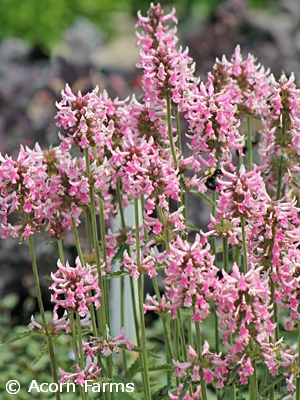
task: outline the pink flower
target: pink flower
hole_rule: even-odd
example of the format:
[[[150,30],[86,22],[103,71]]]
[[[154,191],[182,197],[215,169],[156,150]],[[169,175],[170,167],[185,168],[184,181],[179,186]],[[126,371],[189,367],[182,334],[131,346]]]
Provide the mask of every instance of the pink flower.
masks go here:
[[[124,337],[125,332],[123,327],[120,334],[113,338],[109,333],[108,327],[106,327],[106,338],[100,338],[92,337],[90,342],[83,342],[83,348],[86,354],[91,357],[95,357],[100,352],[103,356],[108,357],[113,353],[118,354],[120,351],[120,345],[125,345],[128,350],[132,350],[134,346]]]
[[[61,375],[59,382],[64,383],[70,382],[73,381],[77,384],[84,387],[85,381],[90,380],[97,380],[97,376],[101,373],[101,368],[98,368],[96,356],[93,360],[89,357],[87,357],[86,360],[86,364],[84,369],[82,371],[78,364],[76,364],[76,372],[74,373],[65,371],[60,368],[58,368]]]
[[[218,161],[230,161],[230,150],[235,149],[242,155],[243,139],[238,131],[239,123],[236,117],[236,107],[233,103],[230,93],[224,90],[220,92],[215,90],[212,84],[208,83],[205,86],[202,82],[196,92],[189,96],[186,102],[187,111],[185,115],[189,125],[189,135],[186,136],[191,139],[191,144],[187,145],[192,149],[195,158],[199,165],[203,165],[211,167],[217,167]],[[209,155],[209,160],[202,156],[204,154]]]
[[[57,316],[57,310],[59,306],[70,310],[77,311],[81,317],[87,316],[88,308],[92,303],[96,308],[100,307],[100,303],[99,299],[101,295],[101,292],[98,285],[98,275],[95,268],[93,268],[88,264],[82,266],[78,256],[76,259],[76,267],[74,268],[70,267],[68,261],[64,267],[59,259],[57,263],[58,267],[57,272],[50,274],[54,282],[49,288],[55,291],[50,300],[55,303],[54,311],[54,315]],[[90,294],[91,289],[95,293],[91,296]],[[65,299],[60,299],[61,295],[63,295]]]
[[[146,303],[144,305],[144,314],[148,311],[153,311],[158,314],[163,314],[167,313],[173,308],[170,303],[163,294],[161,298],[161,303],[158,302],[155,295],[153,297],[148,294],[147,294],[145,299]]]
[[[166,258],[166,262],[168,266],[165,270],[166,277],[164,281],[166,287],[167,295],[173,305],[177,308],[181,306],[194,308],[194,313],[193,320],[200,322],[209,315],[209,301],[212,297],[212,293],[216,288],[218,284],[217,273],[218,269],[213,265],[214,258],[209,251],[209,244],[204,241],[207,240],[203,237],[204,243],[200,243],[200,235],[197,235],[195,240],[192,245],[182,240],[178,234],[175,242],[170,244],[170,250]]]
[[[129,271],[131,276],[136,280],[139,278],[140,274],[148,273],[151,279],[152,277],[157,275],[157,271],[154,268],[155,264],[155,260],[154,257],[150,256],[145,257],[138,266],[136,262],[130,257],[129,256],[127,250],[125,250],[123,254],[123,261],[122,263],[123,267]]]

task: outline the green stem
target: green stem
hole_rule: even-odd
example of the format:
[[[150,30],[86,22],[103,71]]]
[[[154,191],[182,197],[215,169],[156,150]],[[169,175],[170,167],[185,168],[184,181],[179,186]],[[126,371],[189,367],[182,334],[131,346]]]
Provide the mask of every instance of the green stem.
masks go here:
[[[80,355],[79,359],[79,363],[81,370],[84,370],[85,366],[83,351],[82,344],[82,338],[81,327],[80,318],[79,314],[76,314],[76,319],[77,331],[79,347],[79,355]],[[84,389],[82,387],[81,390],[81,395],[82,399],[86,400],[86,393]]]
[[[33,236],[31,234],[28,239],[32,266],[34,280],[37,297],[38,304],[46,336],[49,353],[51,368],[52,375],[54,382],[58,384],[57,368],[56,363],[53,344],[51,336],[49,333],[43,304],[38,273],[37,263],[36,261]],[[28,224],[30,223],[30,218],[28,214],[25,214],[25,219]],[[60,393],[57,391],[55,395],[57,400],[60,400]]]
[[[120,184],[120,178],[118,178],[116,182],[116,190],[117,198],[119,206],[119,210],[121,221],[121,225],[124,229],[126,226],[124,212],[122,204],[122,200]]]
[[[252,143],[252,136],[251,117],[247,117],[247,141],[248,159],[248,170],[251,171],[253,167],[253,162]]]
[[[229,391],[230,396],[230,400],[236,400],[236,394],[235,385],[231,385],[233,386],[230,386]],[[252,400],[252,398],[250,399]]]
[[[139,313],[140,320],[141,340],[142,355],[144,380],[145,400],[151,400],[151,395],[149,378],[147,349],[146,336],[145,325],[143,303],[144,303],[143,290],[142,278],[144,277],[140,274],[137,280],[138,286]],[[139,223],[139,208],[138,201],[135,197],[134,201],[135,219],[136,246],[136,261],[138,268],[140,268],[141,262],[140,242]]]
[[[75,240],[76,247],[79,258],[82,266],[86,265],[85,264],[85,263],[81,246],[79,238],[78,231],[74,217],[72,217],[72,228]]]
[[[180,152],[180,154],[182,150],[181,137],[180,120],[180,116],[178,110],[178,105],[176,105],[175,108],[175,113],[176,125],[177,141],[177,145],[178,149]]]
[[[97,313],[100,335],[107,339],[107,333],[106,326],[110,327],[109,308],[109,298],[108,283],[107,281],[103,282],[101,263],[97,225],[96,211],[94,193],[92,185],[90,185],[89,192],[91,217],[92,233],[96,258],[96,263],[98,275],[98,284],[102,294],[102,305],[98,308]],[[107,262],[106,255],[105,228],[104,221],[103,202],[99,195],[98,197],[99,201],[100,227],[102,242],[102,250],[104,265]],[[88,149],[85,149],[86,173],[89,180],[91,173],[90,170],[90,162]],[[113,373],[112,372],[112,360],[107,358],[106,363],[108,377],[112,380]],[[114,400],[114,393],[110,391],[110,398]],[[95,155],[95,148],[94,153]]]
[[[215,347],[216,353],[219,353],[219,333],[218,329],[219,323],[218,317],[216,311],[216,305],[214,308],[214,320],[215,340]],[[217,196],[215,191],[212,191],[212,216],[216,218],[216,200]],[[211,245],[212,253],[215,257],[215,263],[216,261],[217,254],[216,249],[216,237],[213,236],[211,239]],[[219,400],[219,393],[217,393],[218,398]],[[223,241],[223,245],[224,247],[224,243]]]
[[[120,282],[120,318],[121,328],[124,327],[125,329],[125,300],[124,302],[125,296],[125,281],[123,276],[122,275]],[[127,359],[126,356],[126,350],[123,349],[122,352],[123,365],[125,374],[125,377],[128,379]]]
[[[170,146],[172,157],[174,162],[174,166],[177,167],[177,161],[174,143],[173,138],[172,126],[171,111],[171,103],[170,98],[168,95],[166,99],[167,101],[167,118],[168,130]]]
[[[85,213],[86,230],[87,234],[88,244],[89,251],[91,254],[92,250],[92,242],[91,231],[90,214],[89,210],[86,210]]]
[[[253,361],[253,366],[254,370],[253,375],[252,374],[249,378],[250,384],[250,391],[251,395],[250,399],[253,400],[258,400],[258,387],[257,383],[256,368],[256,363],[257,362]]]
[[[202,337],[200,327],[200,323],[196,322],[195,321],[196,334],[197,350],[200,362],[201,367],[202,367],[202,362],[203,358],[202,353]],[[207,400],[206,384],[203,378],[203,372],[201,368],[200,372],[200,382],[202,390],[202,398],[203,400]]]
[[[140,347],[139,327],[137,309],[136,304],[137,304],[136,300],[134,284],[134,280],[133,277],[129,276],[130,290],[132,303],[133,313],[135,332],[137,342]],[[121,221],[121,226],[124,231],[125,231],[126,225],[124,212],[122,204],[121,187],[119,178],[116,183],[116,188],[117,198],[119,206],[120,217]],[[128,253],[130,257],[130,249],[128,245]],[[122,306],[125,307],[125,303],[123,302]],[[122,295],[121,298],[122,300]]]
[[[168,316],[165,314],[161,314],[161,316],[163,324],[166,343],[167,353],[168,358],[170,363],[173,357],[173,353],[171,343],[169,327],[167,320]],[[161,304],[161,297],[156,277],[155,275],[152,279],[152,282],[156,297],[158,302]],[[144,214],[145,207],[144,200],[144,196],[142,196],[141,199],[141,205],[142,211]],[[146,228],[144,228],[144,233],[145,239],[147,242],[148,238],[148,234]]]
[[[176,126],[177,140],[177,145],[180,156],[181,158],[182,152],[181,134],[180,123],[180,118],[178,109],[178,105],[174,105],[175,111]],[[180,192],[180,206],[184,206],[183,211],[184,220],[187,221],[187,209],[186,204],[187,206],[186,199],[186,194],[184,189],[182,188]],[[182,172],[180,179],[184,180],[184,175]],[[180,236],[182,236],[182,232],[180,232]]]
[[[174,321],[173,319],[172,321],[174,328],[174,352],[175,360],[179,360],[180,358],[180,353],[179,334],[179,322],[177,317]],[[179,383],[179,379],[177,375],[176,380],[176,384],[178,387]]]
[[[76,337],[76,331],[75,327],[74,314],[71,312],[69,315],[71,331],[72,335],[72,340],[76,363],[80,362],[79,361],[78,354],[78,349]],[[62,239],[61,239],[57,241],[59,253],[60,260],[63,265],[65,265],[65,259],[64,255]]]
[[[165,248],[167,252],[170,250],[170,245],[169,247],[170,241],[170,236],[168,227],[167,227],[165,218],[162,211],[161,207],[158,206],[156,207],[157,213],[161,222],[163,223],[164,227],[163,234],[164,232],[164,242]]]
[[[72,216],[72,228],[75,240],[76,247],[79,258],[82,266],[86,265],[85,264],[85,262],[81,246],[79,238],[78,230],[76,224],[75,220]],[[95,316],[95,311],[93,306],[92,304],[89,308],[91,316],[93,331],[94,336],[98,337],[98,331]],[[99,308],[97,311],[98,312]]]
[[[246,225],[244,216],[241,215],[240,218],[241,222],[242,236],[243,257],[243,262],[244,272],[245,274],[248,270],[248,266],[247,251],[246,235],[245,228]]]
[[[104,292],[103,287],[103,279],[102,274],[100,252],[99,247],[99,243],[97,227],[97,223],[95,207],[95,203],[94,194],[92,186],[90,186],[89,191],[90,205],[91,217],[92,233],[96,258],[96,263],[98,275],[98,283],[100,290],[102,294],[102,301],[104,304],[98,309],[97,316],[101,319],[98,321],[99,325],[102,329],[102,336],[100,332],[100,336],[106,337],[106,322],[107,324],[106,309],[107,296]],[[85,149],[86,171],[87,177],[90,178],[90,165],[89,158],[88,149]]]
[[[161,314],[163,324],[164,328],[165,338],[166,342],[167,354],[170,360],[171,361],[173,357],[173,353],[172,348],[170,337],[170,333],[167,322],[167,315],[165,314]],[[152,280],[153,285],[156,296],[158,302],[161,303],[161,298],[159,289],[156,277],[153,277]]]
[[[106,243],[105,226],[105,222],[103,205],[103,201],[99,196],[99,207],[100,225],[101,239],[102,249],[103,261],[106,267],[107,263],[107,254]],[[109,297],[109,293],[108,280],[107,278],[104,282],[103,286],[105,298],[106,314],[106,323],[110,329],[110,318]],[[96,244],[94,245],[99,248]]]
[[[284,158],[284,154],[283,146],[281,146],[280,149],[281,154],[280,155],[280,161],[277,174],[277,182],[276,199],[277,201],[281,198],[282,194],[281,195],[282,191],[281,185],[282,187],[283,168],[282,166]],[[282,136],[284,139],[285,133],[285,126],[286,124],[284,119],[283,117],[282,127],[281,134],[282,132]],[[284,141],[282,138],[282,142],[284,142]]]
[[[135,333],[138,346],[142,346],[141,345],[139,330],[139,326],[138,315],[136,304],[137,304],[136,297],[135,288],[134,286],[135,282],[133,277],[129,275],[130,290],[132,302],[133,310],[134,325],[135,327]]]
[[[227,237],[222,237],[223,251],[223,263],[224,271],[227,273],[229,273],[229,265],[228,248],[228,241]]]
[[[63,246],[62,239],[58,240],[57,241],[57,242],[59,253],[60,260],[63,265],[65,265],[65,259],[64,255]]]
[[[188,355],[187,352],[185,336],[183,326],[181,314],[180,309],[179,307],[177,310],[177,315],[179,330],[179,334],[181,343],[182,355],[185,360],[187,360]]]

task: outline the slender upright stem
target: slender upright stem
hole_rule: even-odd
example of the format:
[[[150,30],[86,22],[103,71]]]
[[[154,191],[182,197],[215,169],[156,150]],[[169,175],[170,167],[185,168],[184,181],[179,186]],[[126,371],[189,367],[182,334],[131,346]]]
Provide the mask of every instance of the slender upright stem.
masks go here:
[[[85,212],[85,218],[86,228],[88,243],[89,252],[92,252],[92,242],[91,231],[90,214],[89,210],[87,209]]]
[[[76,248],[82,267],[85,263],[81,246],[79,238],[78,231],[74,217],[72,217],[72,228],[75,240]]]
[[[241,223],[242,237],[243,256],[243,262],[244,272],[245,274],[248,270],[248,266],[247,249],[246,236],[245,227],[246,225],[244,216],[240,216]]]
[[[75,355],[75,359],[77,363],[79,362],[78,351],[77,341],[76,334],[75,322],[73,313],[70,313],[69,316],[71,330],[73,347]],[[62,239],[61,239],[57,241],[57,242],[59,253],[60,260],[63,265],[65,265],[65,260],[63,248]]]
[[[277,173],[277,182],[276,199],[277,201],[281,198],[282,194],[282,186],[283,168],[284,153],[284,149],[282,145],[280,148],[281,155],[280,153],[280,160]],[[285,135],[285,122],[283,118],[282,127],[282,131],[281,129],[282,137],[286,136]]]
[[[223,237],[222,239],[223,247],[223,264],[224,270],[227,274],[229,272],[229,268],[228,263],[229,259],[228,254],[228,241],[227,237]]]
[[[107,252],[106,245],[105,226],[105,222],[103,205],[103,201],[99,196],[99,207],[100,227],[101,237],[102,251],[103,261],[106,267],[107,263]],[[105,297],[106,315],[106,323],[110,329],[110,318],[109,297],[109,293],[108,280],[106,279],[103,284],[103,288]]]
[[[121,277],[120,282],[120,318],[121,328],[125,327],[125,306],[124,302],[125,296],[125,284],[124,277]],[[126,355],[126,350],[122,349],[122,354],[123,366],[126,378],[128,378],[127,360]]]
[[[169,96],[167,96],[167,118],[168,130],[170,146],[171,152],[173,159],[175,167],[177,166],[177,161],[174,143],[173,136],[172,128],[171,111],[171,102]]]
[[[98,284],[102,294],[102,302],[105,304],[99,308],[97,314],[100,319],[99,323],[102,328],[102,333],[104,337],[106,334],[106,329],[105,329],[107,321],[107,316],[106,314],[108,294],[104,293],[103,286],[103,282],[101,264],[100,252],[99,247],[99,243],[97,227],[97,223],[95,207],[95,202],[93,188],[90,186],[89,192],[90,202],[91,219],[92,231],[94,246],[96,258],[96,263],[98,275]],[[88,179],[90,176],[90,167],[88,149],[85,149],[86,172]]]
[[[219,351],[219,329],[218,331],[219,324],[219,320],[216,311],[216,306],[214,306],[214,320],[215,340],[215,350],[217,354]],[[217,196],[215,191],[212,191],[212,216],[216,218],[216,200]],[[215,257],[215,262],[216,260],[217,255],[216,246],[216,237],[213,236],[211,239],[211,245],[212,253]],[[219,400],[219,393],[217,393],[217,396]],[[224,243],[223,241],[223,245],[224,247]]]
[[[202,337],[200,328],[200,324],[199,322],[195,322],[196,334],[197,349],[199,360],[200,358],[200,364],[202,364],[202,358],[203,360],[202,351]],[[201,369],[200,374],[200,382],[202,390],[202,398],[203,400],[207,400],[206,384],[203,378],[203,372]]]
[[[167,353],[168,356],[170,361],[171,361],[173,357],[173,352],[170,337],[170,333],[169,328],[167,322],[167,315],[165,314],[161,314],[164,330],[166,343]],[[158,302],[161,303],[161,298],[158,285],[157,282],[156,277],[153,277],[152,280],[153,285],[156,296]]]
[[[176,104],[175,109],[176,126],[177,140],[177,145],[178,149],[180,152],[182,151],[181,136],[180,121],[180,117],[178,109],[178,107]]]
[[[247,117],[247,142],[248,160],[248,170],[251,171],[253,167],[253,161],[252,142],[252,130],[251,117]]]
[[[139,326],[137,308],[136,296],[134,284],[134,280],[132,276],[129,276],[130,291],[132,303],[133,315],[135,331],[136,339],[139,346],[140,346]],[[118,179],[116,183],[116,187],[117,199],[118,200],[121,223],[123,230],[125,230],[126,226],[125,217],[123,208],[122,204],[121,187],[119,179]],[[124,300],[122,305],[121,310],[124,309],[125,305]],[[130,250],[128,245],[128,253],[130,257]],[[122,295],[121,297],[121,302],[122,300]]]
[[[183,326],[181,314],[180,309],[179,307],[177,310],[177,315],[179,331],[179,334],[181,342],[182,355],[185,360],[186,360],[188,356],[187,352],[185,336]]]
[[[77,333],[78,337],[79,349],[79,363],[81,370],[84,370],[85,366],[84,355],[83,356],[82,337],[81,328],[80,317],[78,313],[76,316]],[[81,396],[83,400],[87,399],[87,395],[84,389],[82,387],[81,389]]]
[[[145,326],[144,313],[143,304],[144,300],[143,293],[142,274],[140,274],[138,280],[137,279],[138,287],[139,310],[141,337],[142,358],[143,364],[144,386],[145,394],[145,400],[151,400],[151,395],[149,378],[148,365],[147,348]],[[139,230],[139,209],[138,200],[134,198],[135,222],[136,244],[136,263],[139,268],[141,264],[140,237]]]
[[[257,383],[256,368],[256,363],[257,362],[253,361],[253,366],[254,370],[253,375],[249,376],[250,386],[251,400],[258,400],[258,387]]]
[[[74,219],[72,216],[72,228],[75,240],[76,247],[79,258],[82,266],[85,265],[85,262],[81,246],[79,238],[78,230]],[[93,306],[91,305],[89,308],[91,316],[93,331],[94,336],[98,337],[98,331],[95,316],[95,311]]]
[[[121,225],[124,229],[126,225],[125,220],[124,212],[122,204],[122,201],[121,190],[119,177],[116,182],[116,190],[117,198],[119,206],[119,210],[121,221]]]
[[[54,382],[58,383],[57,369],[55,356],[53,344],[51,336],[49,333],[43,304],[38,273],[37,263],[36,261],[33,236],[31,234],[28,239],[32,266],[34,280],[37,297],[38,304],[43,324],[43,327],[45,331],[49,353],[51,367],[52,375]],[[30,218],[28,214],[25,214],[26,223],[30,223]],[[57,400],[60,400],[60,393],[57,391],[55,395]]]

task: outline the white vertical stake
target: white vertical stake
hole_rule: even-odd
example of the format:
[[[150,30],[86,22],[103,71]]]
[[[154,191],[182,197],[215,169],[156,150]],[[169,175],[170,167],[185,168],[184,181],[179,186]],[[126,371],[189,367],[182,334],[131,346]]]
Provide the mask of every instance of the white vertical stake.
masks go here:
[[[119,334],[121,329],[121,312],[120,308],[121,294],[120,278],[110,279],[110,298],[111,320],[112,335],[115,336]],[[125,335],[132,344],[137,344],[134,324],[133,309],[130,286],[129,276],[124,276],[124,288],[125,294],[124,298],[125,306]],[[128,226],[135,226],[134,207],[131,203],[129,206],[124,209],[124,214],[127,227]],[[118,214],[112,221],[111,227],[113,232],[116,232],[121,225],[120,215]],[[113,267],[113,272],[120,271],[120,263],[117,261]],[[137,283],[134,279],[134,286],[136,302],[138,301]],[[141,218],[141,208],[138,212]],[[139,307],[137,303],[135,307]]]

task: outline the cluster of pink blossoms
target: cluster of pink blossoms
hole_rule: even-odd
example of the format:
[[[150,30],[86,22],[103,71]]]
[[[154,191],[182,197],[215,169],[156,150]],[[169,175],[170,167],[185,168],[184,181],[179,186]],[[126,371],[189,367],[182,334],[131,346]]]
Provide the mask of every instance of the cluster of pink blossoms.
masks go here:
[[[97,358],[92,359],[89,357],[86,358],[86,363],[84,368],[83,371],[77,363],[76,366],[76,372],[67,372],[59,368],[59,371],[61,375],[59,382],[63,383],[67,383],[73,381],[77,384],[81,386],[85,386],[85,381],[97,380],[99,375],[101,371],[101,368],[99,368],[97,362]]]
[[[29,151],[21,146],[19,154],[16,161],[6,155],[5,158],[1,156],[0,175],[1,205],[0,213],[2,217],[1,227],[5,230],[1,238],[5,238],[9,235],[14,238],[18,237],[20,231],[25,239],[34,234],[36,228],[41,225],[45,215],[45,202],[48,196],[49,188],[45,182],[47,179],[46,167],[39,158],[35,157],[34,153]],[[12,223],[9,219],[10,215],[20,213],[23,217],[26,216],[33,215],[31,222],[23,221]]]
[[[198,162],[200,170],[201,165],[212,167],[216,167],[219,160],[230,161],[230,151],[235,148],[241,155],[244,142],[243,138],[240,134],[238,129],[240,123],[237,118],[237,110],[230,94],[224,90],[220,92],[216,92],[212,84],[208,82],[205,86],[202,82],[197,92],[188,98],[187,103],[187,111],[184,117],[188,120],[190,134],[186,136],[192,140],[189,146],[193,151],[194,157]],[[204,155],[209,158],[207,160]]]
[[[143,32],[137,32],[138,40],[136,45],[142,45],[141,58],[136,67],[144,69],[142,80],[144,94],[144,100],[150,102],[151,108],[165,103],[168,96],[172,103],[178,106],[180,111],[185,110],[184,102],[187,94],[195,90],[199,80],[194,77],[194,72],[195,66],[192,59],[188,55],[188,48],[184,51],[175,47],[178,41],[176,34],[176,26],[171,30],[166,22],[172,20],[176,25],[177,21],[174,8],[171,13],[165,15],[159,4],[155,5],[151,4],[147,18],[138,13],[138,21],[134,28],[143,27]]]
[[[237,111],[240,115],[244,115],[265,116],[268,108],[267,100],[274,88],[275,82],[274,78],[269,71],[259,64],[256,64],[255,58],[249,53],[247,59],[243,60],[240,47],[241,46],[237,45],[230,61],[228,61],[224,55],[221,61],[217,59],[212,71],[208,73],[208,80],[217,92],[226,91],[232,99],[232,100],[237,107]]]
[[[77,311],[82,318],[88,314],[88,308],[92,303],[96,308],[100,307],[100,300],[101,292],[98,285],[98,276],[96,269],[87,264],[82,266],[78,256],[76,259],[76,268],[70,267],[68,261],[64,267],[59,259],[58,264],[58,269],[55,273],[51,273],[51,278],[53,279],[53,283],[49,288],[55,292],[51,297],[51,301],[55,303],[54,310],[54,317],[57,317],[58,306],[71,311]],[[90,295],[91,291],[93,291],[94,295]],[[62,294],[64,298],[60,298]]]
[[[108,327],[106,327],[106,338],[100,338],[92,337],[88,343],[83,341],[82,345],[84,351],[89,357],[94,358],[97,353],[101,353],[103,356],[108,357],[113,354],[118,354],[120,351],[120,345],[124,345],[128,350],[132,350],[134,346],[125,338],[124,333],[125,335],[124,329],[121,330],[120,334],[115,337],[113,337],[110,335]]]
[[[187,376],[187,371],[191,372],[190,376],[192,381],[196,382],[200,381],[200,373],[202,374],[205,382],[210,383],[217,379],[216,387],[220,389],[224,386],[224,383],[228,377],[229,372],[228,367],[228,363],[226,360],[222,360],[220,356],[209,351],[209,345],[207,341],[205,341],[203,347],[201,360],[198,356],[197,353],[192,346],[189,346],[189,354],[186,362],[180,362],[173,360],[173,363],[175,367],[175,376],[182,377]]]
[[[33,150],[21,148],[16,161],[8,156],[0,156],[1,225],[4,230],[3,236],[28,238],[46,223],[50,234],[56,240],[63,238],[73,219],[79,224],[82,210],[89,210],[91,199],[95,200],[96,210],[103,199],[105,218],[117,213],[119,207],[126,207],[133,198],[144,200],[143,224],[139,227],[141,241],[137,242],[133,228],[123,227],[117,232],[106,235],[107,254],[106,265],[108,269],[118,250],[123,252],[122,267],[135,279],[146,273],[153,279],[157,274],[156,264],[165,264],[165,293],[159,302],[156,297],[147,296],[144,312],[151,310],[159,314],[171,313],[175,319],[179,308],[192,308],[194,322],[201,323],[210,315],[210,304],[214,304],[226,353],[212,354],[205,340],[201,356],[190,346],[187,361],[173,360],[176,378],[189,376],[193,382],[216,383],[217,389],[228,385],[233,369],[238,368],[233,384],[246,384],[253,373],[256,360],[263,363],[274,377],[284,370],[287,390],[294,391],[293,379],[299,376],[298,356],[284,346],[281,340],[274,343],[275,328],[272,301],[279,305],[279,313],[285,309],[285,329],[293,329],[300,321],[300,229],[299,210],[293,196],[295,188],[278,190],[274,199],[278,177],[282,178],[282,186],[292,184],[300,191],[295,173],[299,172],[299,151],[300,97],[292,76],[288,79],[283,75],[278,82],[249,55],[244,61],[238,45],[230,61],[224,57],[216,62],[205,84],[194,76],[195,66],[186,49],[177,48],[176,25],[175,10],[165,15],[160,5],[151,5],[147,18],[138,13],[138,45],[142,45],[141,58],[136,67],[143,69],[142,83],[144,96],[142,105],[134,96],[124,101],[111,100],[105,90],[100,94],[97,86],[91,93],[75,95],[67,84],[63,91],[56,116],[61,146],[43,152],[37,144]],[[100,308],[100,295],[97,270],[88,264],[83,265],[77,257],[75,267],[58,262],[58,270],[51,274],[53,281],[54,318],[48,331],[55,335],[62,329],[70,333],[70,322],[67,316],[58,319],[58,307],[77,313],[87,322],[89,306]],[[187,239],[187,225],[184,215],[184,191],[195,185],[201,193],[208,189],[196,174],[205,167],[222,168],[223,178],[218,185],[217,215],[211,218],[208,232],[198,234],[191,245]],[[123,331],[113,338],[107,329],[105,338],[92,337],[90,341],[82,343],[87,363],[83,369],[76,365],[76,373],[61,371],[61,382],[74,381],[82,386],[85,380],[98,379],[101,369],[97,364],[97,356],[108,357],[122,348],[132,349],[133,345],[126,339]],[[249,171],[242,164],[238,171],[234,164],[234,152],[243,157],[245,139],[240,132],[242,115],[262,117],[264,126],[261,153],[264,164]],[[212,236],[227,238],[230,246],[237,247],[247,264],[243,273],[235,262],[229,271],[219,271],[207,239]],[[177,117],[179,112],[186,118],[191,156],[185,159],[181,154],[179,131],[167,125],[170,115]],[[184,385],[180,384],[176,394],[169,392],[170,399],[196,400],[204,388],[198,387],[195,392],[182,393]],[[75,146],[86,155],[72,158],[69,151]],[[28,328],[44,331],[44,327],[33,319]],[[134,255],[137,245],[141,246],[141,259],[138,265]],[[164,244],[167,236],[170,242],[160,254],[156,246]],[[190,179],[183,175],[189,169],[197,173]],[[26,220],[14,220],[14,214],[23,214]],[[122,195],[121,201],[117,194],[120,187]],[[170,200],[177,205],[171,210]],[[248,246],[242,246],[244,238]]]
[[[194,311],[193,320],[197,322],[203,321],[209,314],[209,302],[213,297],[213,291],[218,287],[218,279],[217,275],[218,269],[214,264],[214,257],[210,252],[210,247],[204,236],[201,238],[197,235],[193,244],[191,245],[187,242],[182,240],[178,234],[175,242],[170,244],[170,250],[167,255],[165,261],[168,266],[165,270],[166,277],[164,281],[167,295],[173,306],[173,317],[176,317],[176,308],[183,307],[192,307]]]
[[[229,237],[231,245],[236,245],[242,240],[239,222],[240,216],[246,221],[245,231],[247,242],[247,258],[255,265],[260,266],[265,271],[269,271],[271,279],[275,284],[275,301],[280,304],[281,309],[286,308],[290,309],[290,315],[286,320],[286,328],[290,330],[293,326],[293,321],[297,324],[300,319],[298,307],[299,289],[299,267],[300,253],[298,249],[300,241],[300,220],[298,216],[299,208],[295,206],[295,200],[286,202],[272,200],[266,191],[266,187],[261,175],[255,168],[248,173],[242,165],[240,171],[234,174],[224,171],[224,179],[221,183],[221,195],[218,201],[218,213],[217,220],[213,220],[210,226],[211,230],[209,234],[220,234],[221,231]],[[222,219],[224,215],[231,222],[226,224]],[[224,232],[226,226],[228,231]]]
[[[262,132],[262,141],[259,151],[263,158],[263,169],[267,170],[266,182],[270,183],[270,189],[275,190],[278,176],[277,176],[279,168],[282,173],[282,179],[285,184],[291,182],[299,188],[299,184],[297,179],[293,179],[293,174],[299,172],[300,138],[298,126],[300,122],[300,91],[295,84],[295,76],[292,74],[289,79],[283,73],[278,82],[274,82],[274,88],[269,99],[269,105],[264,121],[264,129]]]

